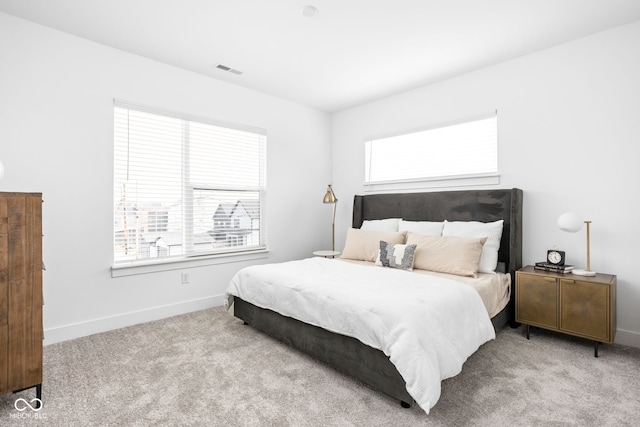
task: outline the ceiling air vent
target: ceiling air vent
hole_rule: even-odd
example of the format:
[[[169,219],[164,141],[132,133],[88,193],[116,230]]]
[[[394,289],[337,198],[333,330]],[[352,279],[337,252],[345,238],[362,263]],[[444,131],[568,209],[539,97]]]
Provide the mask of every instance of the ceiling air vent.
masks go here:
[[[232,73],[237,75],[241,75],[242,73],[242,71],[237,70],[230,67],[226,66],[222,64],[216,64],[215,68],[219,69],[220,70]]]

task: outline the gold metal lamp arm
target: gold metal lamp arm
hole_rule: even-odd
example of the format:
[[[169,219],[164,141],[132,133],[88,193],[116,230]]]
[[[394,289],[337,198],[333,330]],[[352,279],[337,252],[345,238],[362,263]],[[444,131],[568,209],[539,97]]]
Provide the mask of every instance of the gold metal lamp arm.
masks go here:
[[[325,195],[323,199],[323,203],[329,203],[333,204],[332,232],[332,251],[336,252],[335,251],[335,222],[337,202],[338,200],[333,191],[331,183],[329,184]]]

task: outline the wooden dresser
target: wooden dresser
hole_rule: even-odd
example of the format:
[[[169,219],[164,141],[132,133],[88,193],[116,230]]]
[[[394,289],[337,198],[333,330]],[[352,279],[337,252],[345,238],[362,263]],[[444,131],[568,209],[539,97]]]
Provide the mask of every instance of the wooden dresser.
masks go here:
[[[43,347],[42,290],[42,193],[12,193],[0,192],[0,394],[36,387],[36,397],[41,400],[42,384],[42,351]]]

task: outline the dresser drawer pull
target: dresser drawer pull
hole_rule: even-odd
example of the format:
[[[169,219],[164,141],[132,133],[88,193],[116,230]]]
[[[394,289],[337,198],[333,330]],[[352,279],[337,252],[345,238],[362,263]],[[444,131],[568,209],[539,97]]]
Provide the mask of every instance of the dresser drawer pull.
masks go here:
[[[555,282],[556,280],[555,278],[545,277],[544,280],[547,281],[551,282]]]

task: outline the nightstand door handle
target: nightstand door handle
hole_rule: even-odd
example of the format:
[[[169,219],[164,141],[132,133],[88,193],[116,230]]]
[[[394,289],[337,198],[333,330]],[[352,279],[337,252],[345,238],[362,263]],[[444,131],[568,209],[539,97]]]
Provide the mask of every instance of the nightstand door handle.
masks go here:
[[[551,282],[555,282],[556,280],[555,278],[547,277],[545,277],[544,280],[547,281]]]
[[[569,279],[564,279],[565,282],[570,283],[575,283],[575,280]]]

